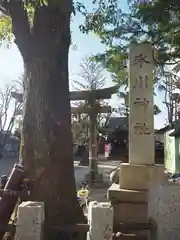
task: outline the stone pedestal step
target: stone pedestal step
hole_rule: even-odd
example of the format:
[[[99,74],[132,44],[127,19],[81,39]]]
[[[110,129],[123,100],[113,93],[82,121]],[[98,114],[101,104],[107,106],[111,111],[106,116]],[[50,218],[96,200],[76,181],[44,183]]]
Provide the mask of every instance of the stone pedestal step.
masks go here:
[[[156,230],[154,227],[153,223],[149,221],[145,221],[147,222],[121,222],[119,225],[115,226],[114,227],[114,232],[117,232],[115,237],[114,240],[119,239],[132,239],[147,240],[149,239],[154,240],[154,238],[152,238],[152,234],[154,234]],[[151,239],[150,237],[151,235]]]
[[[113,238],[113,240],[148,240],[148,236],[139,236],[136,234],[120,234],[120,235]]]
[[[126,163],[124,163],[120,165],[119,176],[119,184],[121,189],[140,190],[148,190],[149,186],[149,185],[158,183],[159,184],[164,183],[165,179],[164,169],[164,165],[137,165]]]
[[[115,203],[119,203],[123,202],[130,203],[147,203],[148,199],[148,191],[144,190],[135,190],[121,189],[119,185],[120,184],[112,184],[110,188],[108,190],[107,194],[108,202],[109,200],[112,204]]]
[[[148,219],[147,215],[148,211],[148,205],[146,204],[138,204],[138,205],[126,203],[121,203],[113,205],[112,204],[114,211],[114,223],[123,222],[141,222],[145,221],[145,223]]]
[[[140,222],[147,221],[147,213],[148,207],[147,202],[148,196],[148,192],[144,190],[143,191],[137,190],[132,190],[120,189],[119,185],[115,184],[111,184],[113,185],[108,189],[108,199],[111,203],[113,207],[114,211],[114,223],[117,224],[120,222]]]

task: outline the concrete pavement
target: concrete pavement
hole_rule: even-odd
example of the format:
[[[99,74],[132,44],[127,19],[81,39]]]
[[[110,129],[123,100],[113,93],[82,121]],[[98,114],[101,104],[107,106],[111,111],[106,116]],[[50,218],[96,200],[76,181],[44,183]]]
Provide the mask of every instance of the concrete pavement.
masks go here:
[[[105,178],[105,179],[109,179],[109,174],[115,167],[119,165],[119,161],[108,161],[104,160],[106,161],[99,161],[98,168],[99,172],[102,173]],[[76,182],[77,186],[83,182],[84,180],[85,175],[88,174],[89,170],[89,167],[87,166],[79,166],[79,162],[74,162],[74,170]],[[9,175],[11,171],[13,166],[17,161],[17,159],[11,158],[8,158],[4,159],[0,159],[0,176],[4,174]]]

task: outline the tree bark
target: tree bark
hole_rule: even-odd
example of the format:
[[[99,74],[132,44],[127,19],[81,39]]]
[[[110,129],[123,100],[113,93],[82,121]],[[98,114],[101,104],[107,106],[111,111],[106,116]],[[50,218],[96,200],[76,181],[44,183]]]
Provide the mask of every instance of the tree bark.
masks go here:
[[[33,182],[30,196],[28,200],[39,201],[45,202],[45,222],[46,230],[55,225],[66,224],[72,224],[78,222],[82,222],[83,218],[81,211],[76,199],[76,187],[75,185],[72,144],[71,121],[70,101],[69,96],[68,57],[70,41],[70,13],[66,13],[60,14],[56,9],[51,6],[46,7],[40,7],[35,13],[33,39],[28,47],[32,50],[21,55],[26,57],[24,58],[25,68],[25,100],[24,117],[21,141],[20,161],[24,166],[29,180]],[[54,239],[51,234],[46,234],[46,239]],[[19,41],[19,50],[25,51],[23,42],[23,48],[21,49],[21,41]]]

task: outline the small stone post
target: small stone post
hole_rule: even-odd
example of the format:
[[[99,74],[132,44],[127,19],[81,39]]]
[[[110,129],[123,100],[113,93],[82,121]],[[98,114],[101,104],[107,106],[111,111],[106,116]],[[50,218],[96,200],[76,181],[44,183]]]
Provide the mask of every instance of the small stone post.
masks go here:
[[[89,205],[88,216],[89,231],[87,234],[87,240],[112,240],[113,228],[113,209],[109,202],[101,202],[99,203],[95,201],[92,202],[91,201]]]
[[[18,240],[41,240],[42,238],[43,233],[44,213],[44,203],[42,202],[34,202],[26,201],[28,202],[23,202],[19,205],[18,210],[17,220],[16,231],[15,239]]]

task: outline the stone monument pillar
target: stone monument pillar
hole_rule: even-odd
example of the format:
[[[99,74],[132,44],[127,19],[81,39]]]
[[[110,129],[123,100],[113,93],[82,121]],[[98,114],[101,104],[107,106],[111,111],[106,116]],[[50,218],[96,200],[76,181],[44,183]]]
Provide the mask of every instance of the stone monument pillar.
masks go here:
[[[108,197],[114,208],[114,223],[117,224],[120,222],[131,222],[148,221],[148,192],[149,184],[155,183],[160,184],[164,182],[164,165],[155,165],[155,148],[154,125],[153,88],[153,50],[151,44],[137,44],[131,46],[129,52],[129,105],[130,109],[129,120],[129,163],[123,163],[120,165],[119,178],[119,184],[113,184],[108,191]]]
[[[129,105],[130,109],[129,116],[129,164],[137,164],[139,165],[144,164],[151,165],[155,163],[155,152],[154,129],[154,115],[153,92],[153,69],[154,67],[152,51],[152,45],[134,45],[130,48],[129,57]]]
[[[163,180],[164,176],[164,166],[160,165],[155,165],[155,147],[154,124],[154,115],[153,92],[153,72],[154,68],[153,57],[153,49],[151,44],[137,44],[131,46],[129,52],[129,105],[130,109],[129,118],[129,163],[121,165],[119,178],[120,182],[120,186],[122,189],[143,190],[149,189],[148,188],[149,183],[159,183]]]

